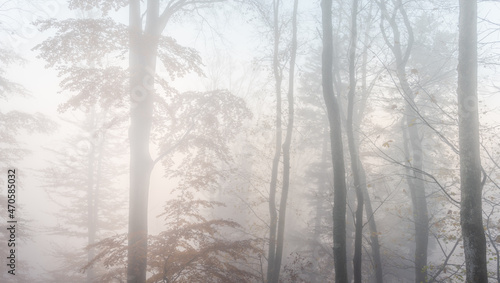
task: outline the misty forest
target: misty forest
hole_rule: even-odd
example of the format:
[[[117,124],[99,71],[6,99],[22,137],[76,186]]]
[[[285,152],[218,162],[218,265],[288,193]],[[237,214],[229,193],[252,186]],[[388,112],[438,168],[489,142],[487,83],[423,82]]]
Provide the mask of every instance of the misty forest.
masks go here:
[[[303,282],[311,283],[500,282],[500,0],[31,0],[4,0],[0,2],[0,252],[0,282],[254,283]]]

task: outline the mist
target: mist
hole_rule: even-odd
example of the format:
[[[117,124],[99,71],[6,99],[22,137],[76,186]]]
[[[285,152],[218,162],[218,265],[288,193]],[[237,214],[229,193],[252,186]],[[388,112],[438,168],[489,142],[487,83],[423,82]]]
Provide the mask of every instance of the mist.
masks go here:
[[[500,113],[499,83],[500,3],[496,1],[323,0],[319,1],[248,0],[84,1],[7,1],[0,1],[0,158],[1,282],[262,282],[353,283],[428,282],[500,282]]]

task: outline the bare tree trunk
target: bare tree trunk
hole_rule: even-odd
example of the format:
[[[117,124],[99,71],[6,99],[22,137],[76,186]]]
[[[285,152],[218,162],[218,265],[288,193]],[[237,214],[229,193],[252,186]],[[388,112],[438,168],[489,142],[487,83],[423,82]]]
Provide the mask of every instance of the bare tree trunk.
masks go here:
[[[316,199],[315,215],[314,220],[315,222],[314,227],[312,248],[313,252],[313,266],[314,268],[310,278],[311,283],[321,283],[320,279],[321,277],[317,275],[322,271],[319,265],[319,258],[317,252],[321,247],[321,237],[322,221],[324,217],[324,211],[325,209],[323,204],[325,200],[324,198],[329,190],[328,181],[328,166],[329,164],[327,160],[328,156],[329,134],[329,130],[326,124],[322,131],[322,144],[320,170],[322,170],[319,178],[318,179],[318,187]]]
[[[87,218],[88,224],[87,238],[87,242],[89,246],[94,244],[95,240],[96,232],[96,217],[97,211],[95,194],[94,181],[94,175],[96,171],[94,170],[95,156],[95,144],[91,143],[90,146],[90,150],[88,154],[87,175]],[[90,283],[93,282],[94,274],[94,270],[91,266],[87,271],[86,282]],[[93,129],[95,126],[95,109],[93,108],[88,119],[90,123],[90,129]],[[94,248],[90,248],[87,253],[87,259],[89,263],[91,262],[94,257]]]
[[[375,276],[376,274],[375,281],[377,283],[383,283],[383,275],[382,262],[380,252],[380,246],[378,236],[378,232],[375,219],[375,215],[372,207],[370,198],[368,193],[367,186],[362,186],[364,198],[365,210],[368,219],[368,223],[370,232],[370,236],[373,261],[373,267],[375,271]],[[365,180],[366,185],[366,179],[364,170],[361,166],[360,170],[361,180]]]
[[[140,7],[140,1],[136,0],[130,3],[129,17],[130,25],[130,53],[129,57],[130,75],[130,92],[131,104],[129,136],[130,146],[130,184],[129,207],[128,252],[127,282],[142,283],[146,282],[147,259],[148,213],[148,199],[150,180],[153,163],[149,149],[149,143],[152,121],[154,93],[154,81],[158,40],[160,31],[156,30],[159,11],[158,1],[148,1],[147,19],[144,33],[142,29]]]
[[[353,121],[354,100],[356,93],[356,77],[355,75],[356,71],[355,67],[357,38],[357,22],[358,2],[357,0],[353,0],[351,14],[351,27],[349,55],[349,87],[347,113],[346,128],[346,132],[347,136],[351,162],[351,167],[353,175],[353,181],[355,189],[357,202],[357,206],[355,214],[355,238],[354,245],[353,268],[354,283],[362,283],[362,244],[363,222],[363,208],[364,198],[361,186],[365,186],[366,179],[363,184],[362,182],[360,174],[360,168],[361,163],[359,157],[357,143],[354,138]]]
[[[418,118],[416,111],[418,111],[415,102],[415,96],[410,88],[407,80],[406,73],[402,64],[397,70],[398,76],[406,101],[404,122],[402,131],[408,134],[406,141],[409,145],[405,153],[405,159],[412,170],[407,170],[407,180],[412,199],[413,207],[413,213],[415,232],[415,283],[425,282],[427,279],[427,255],[429,231],[429,222],[428,217],[427,202],[425,194],[425,186],[422,173],[423,169],[423,156],[421,139],[418,130],[417,122]]]
[[[393,35],[393,41],[389,40],[385,33],[383,25],[383,20],[381,22],[381,29],[384,39],[394,55],[396,60],[396,72],[401,88],[401,92],[405,102],[405,123],[402,130],[408,133],[407,141],[410,146],[406,153],[406,160],[413,169],[407,172],[408,176],[407,180],[411,194],[413,206],[413,213],[415,232],[415,282],[418,283],[427,281],[427,256],[429,227],[428,220],[427,202],[425,194],[425,187],[422,174],[423,166],[423,155],[420,135],[418,132],[418,117],[417,113],[418,109],[415,100],[415,96],[408,82],[405,68],[411,52],[414,40],[413,35],[413,30],[401,0],[395,1],[394,14],[397,13],[401,14],[406,29],[408,33],[407,47],[402,50],[400,32],[394,16],[389,16],[385,3],[385,0],[381,0],[378,4],[382,12],[382,18],[386,20],[390,25]]]
[[[279,7],[280,0],[274,0],[273,4],[274,20],[274,39],[273,62],[273,70],[275,81],[276,107],[276,132],[275,155],[273,160],[270,186],[269,201],[270,224],[269,241],[267,278],[267,282],[272,282],[275,269],[276,238],[277,224],[276,191],[278,174],[278,170],[281,154],[282,133],[281,108],[282,99],[281,98],[281,94],[282,74],[279,65],[278,55],[279,51],[279,27],[278,23]]]
[[[415,229],[415,282],[425,282],[427,279],[427,265],[428,229],[428,225],[427,205],[425,197],[425,187],[423,181],[423,177],[421,173],[422,167],[421,161],[418,160],[421,158],[420,152],[415,150],[415,148],[420,149],[421,142],[419,138],[418,141],[413,140],[416,132],[415,125],[407,124],[415,119],[408,118],[412,115],[407,113],[407,117],[402,122],[402,128],[404,139],[404,149],[407,168],[413,168],[413,170],[407,169],[407,181],[412,201],[414,225]],[[408,161],[413,159],[413,165]]]
[[[97,135],[97,138],[93,140],[92,146],[95,148],[96,154],[96,161],[95,183],[93,193],[93,211],[92,218],[93,216],[92,226],[89,230],[89,245],[94,244],[97,238],[97,233],[99,228],[99,212],[101,208],[100,203],[100,198],[102,166],[104,154],[104,150],[106,139],[106,134],[105,129],[101,135]],[[94,119],[96,127],[99,121],[106,121],[106,114],[104,113],[101,118],[101,114],[97,114],[98,116]],[[94,282],[93,280],[95,273],[91,267],[89,270],[88,278],[89,278],[88,282]],[[88,254],[88,258],[92,260],[95,256],[95,248],[90,248]]]
[[[322,77],[323,95],[327,109],[328,116],[330,127],[330,133],[332,156],[334,180],[333,237],[334,245],[333,249],[335,264],[335,279],[337,283],[347,283],[346,240],[346,190],[345,171],[340,114],[340,108],[336,97],[333,90],[332,73],[332,51],[333,47],[332,22],[332,0],[322,0],[321,4],[322,10],[323,40],[322,71]]]
[[[460,168],[461,182],[461,225],[464,244],[464,249],[466,265],[466,282],[482,283],[488,281],[486,258],[486,245],[482,217],[482,201],[481,168],[479,145],[479,127],[477,85],[477,1],[460,0],[459,37],[458,89],[459,127]]]
[[[294,121],[294,76],[295,64],[297,49],[297,18],[298,0],[294,0],[293,16],[292,21],[293,34],[291,50],[288,96],[288,123],[286,133],[285,141],[283,145],[283,181],[279,211],[278,223],[277,242],[273,276],[271,282],[275,283],[279,282],[280,269],[282,260],[284,241],[284,233],[286,214],[287,201],[289,188],[290,176],[290,152]]]
[[[369,193],[367,187],[366,178],[366,174],[362,163],[359,163],[359,170],[364,200],[365,211],[370,233],[370,243],[372,254],[373,267],[375,271],[375,283],[383,283],[383,272],[378,235],[378,231]],[[365,26],[366,26],[365,35],[363,46],[362,63],[361,71],[362,73],[362,97],[357,108],[357,115],[352,119],[355,126],[359,129],[365,113],[366,103],[370,92],[374,85],[375,78],[368,87],[367,80],[368,49],[370,40],[370,35],[369,35],[372,17],[372,2],[370,2],[369,11]],[[359,141],[359,132],[354,132],[355,140]]]

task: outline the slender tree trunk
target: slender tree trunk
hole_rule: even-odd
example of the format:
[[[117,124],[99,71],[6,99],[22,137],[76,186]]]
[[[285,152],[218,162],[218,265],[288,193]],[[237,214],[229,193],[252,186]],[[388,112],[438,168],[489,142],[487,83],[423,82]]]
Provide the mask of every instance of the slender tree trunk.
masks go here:
[[[351,35],[349,53],[349,88],[346,127],[346,132],[348,139],[348,144],[350,153],[351,167],[353,175],[353,181],[355,189],[357,202],[357,206],[355,214],[355,237],[354,246],[353,269],[354,283],[362,283],[362,244],[363,222],[363,208],[364,198],[361,186],[367,185],[362,182],[360,174],[360,168],[361,163],[359,157],[357,143],[354,138],[353,122],[354,100],[356,93],[355,63],[356,55],[357,29],[357,18],[358,2],[357,0],[353,0],[352,4],[351,19]]]
[[[101,207],[100,202],[101,178],[104,153],[104,149],[106,140],[105,132],[103,132],[101,137],[100,135],[96,141],[95,139],[92,146],[96,149],[96,166],[97,164],[95,175],[95,184],[93,192],[93,215],[92,213],[93,221],[92,226],[89,230],[89,245],[94,244],[97,238],[97,234],[99,227],[99,211]],[[97,126],[99,121],[106,121],[106,114],[104,113],[101,118],[100,114],[97,118],[95,125]],[[93,259],[95,256],[95,249],[91,248],[88,255],[89,259]],[[91,274],[87,277],[90,278],[94,278],[95,273],[91,268],[90,270]],[[95,282],[90,279],[89,283],[90,282]]]
[[[421,172],[422,168],[421,159],[421,152],[415,150],[416,147],[418,150],[422,142],[413,140],[415,135],[414,131],[416,126],[409,124],[416,120],[410,118],[412,115],[409,112],[402,122],[402,126],[405,157],[405,163],[410,169],[406,169],[407,181],[412,201],[414,225],[415,229],[415,249],[414,253],[415,261],[415,282],[425,282],[427,279],[427,258],[428,236],[428,225],[427,205],[425,195],[425,187],[423,181]],[[411,164],[410,160],[414,161]]]
[[[460,0],[459,37],[458,89],[459,127],[460,164],[461,186],[461,225],[464,244],[464,249],[466,265],[466,282],[482,283],[488,281],[486,258],[486,245],[482,217],[482,198],[481,175],[481,166],[479,146],[479,127],[477,85],[477,1]]]
[[[311,283],[321,283],[318,278],[320,278],[318,275],[321,271],[319,264],[319,257],[317,253],[321,247],[321,237],[322,221],[324,217],[324,203],[326,194],[328,191],[328,168],[329,164],[327,160],[328,156],[329,134],[329,129],[327,125],[325,125],[322,135],[323,143],[322,141],[321,162],[320,169],[323,172],[319,175],[318,182],[318,187],[316,199],[316,209],[315,211],[313,239],[312,245],[311,247],[313,251],[313,264],[314,268],[310,278],[311,278]]]
[[[428,217],[427,202],[425,194],[425,186],[422,173],[423,167],[423,155],[420,134],[419,136],[417,123],[418,119],[416,105],[414,100],[415,96],[409,86],[404,68],[400,67],[397,72],[407,103],[405,109],[405,124],[403,131],[408,132],[408,143],[410,147],[406,154],[406,160],[410,160],[409,165],[414,169],[408,171],[408,183],[412,198],[415,233],[415,283],[425,282],[427,279],[427,255],[429,231],[429,222]]]
[[[378,232],[375,219],[375,215],[372,206],[370,198],[368,193],[367,186],[362,186],[365,203],[365,211],[368,219],[368,223],[370,232],[370,238],[371,242],[370,244],[372,251],[373,263],[373,267],[375,271],[375,283],[383,283],[383,275],[382,262],[380,252],[380,246],[378,236]],[[362,179],[366,180],[364,169],[361,168],[360,174]]]
[[[269,241],[267,278],[267,282],[272,282],[275,266],[276,240],[277,222],[276,193],[278,173],[278,168],[281,155],[282,132],[281,109],[281,93],[282,75],[279,66],[278,54],[279,50],[279,27],[278,23],[279,7],[280,0],[274,0],[273,4],[274,18],[274,39],[273,62],[273,70],[275,81],[276,107],[276,132],[275,155],[273,160],[270,186],[269,201],[270,224]]]
[[[130,72],[130,90],[131,104],[129,136],[130,146],[130,184],[129,207],[128,252],[127,282],[142,283],[146,282],[147,260],[148,210],[148,199],[150,180],[153,163],[149,149],[149,143],[152,121],[154,93],[154,81],[159,31],[157,30],[158,10],[158,1],[148,1],[147,19],[145,31],[142,32],[140,9],[140,1],[136,0],[130,2],[130,56],[129,60]]]
[[[87,175],[87,212],[88,222],[87,243],[90,247],[95,241],[96,231],[96,217],[97,211],[95,193],[94,180],[94,175],[96,171],[94,170],[95,158],[95,151],[96,145],[91,143],[90,150],[88,154]],[[94,270],[91,266],[87,271],[86,282],[90,283],[93,282],[94,274]],[[91,129],[95,129],[95,109],[93,108],[90,115],[90,124]],[[87,259],[90,263],[94,257],[94,248],[90,248],[87,253]]]
[[[366,174],[362,163],[360,161],[359,166],[360,183],[362,184],[361,188],[363,192],[365,211],[370,233],[370,243],[372,254],[373,267],[375,271],[375,283],[383,283],[383,273],[381,256],[380,251],[380,246],[378,236],[378,230],[376,224],[375,215],[372,206],[370,197],[367,186],[366,178]],[[357,109],[357,115],[353,118],[353,122],[356,128],[359,129],[365,113],[366,103],[370,92],[374,85],[375,78],[368,87],[367,80],[368,49],[370,40],[370,34],[372,15],[372,2],[370,2],[368,16],[366,20],[363,48],[361,73],[362,71],[362,96]],[[354,133],[354,140],[359,142],[359,131]]]
[[[278,223],[277,242],[273,276],[271,282],[278,283],[279,281],[280,270],[282,259],[284,240],[286,212],[290,178],[290,152],[294,121],[294,75],[297,46],[297,18],[298,0],[294,0],[293,16],[292,21],[293,34],[291,50],[288,93],[288,123],[286,133],[285,141],[283,145],[283,181],[279,211]]]
[[[330,133],[334,180],[333,236],[334,245],[333,249],[335,264],[335,279],[337,283],[348,283],[347,275],[346,244],[346,187],[341,124],[339,109],[340,109],[338,102],[333,90],[332,75],[332,45],[333,41],[332,28],[332,0],[322,0],[321,4],[322,10],[323,40],[322,71],[322,78],[323,94],[327,110],[330,127]]]
[[[415,96],[408,82],[406,72],[406,67],[414,42],[413,30],[401,0],[395,1],[394,13],[398,13],[402,16],[404,25],[408,34],[407,45],[402,51],[400,31],[394,16],[390,16],[386,8],[385,0],[378,2],[382,12],[382,18],[386,20],[390,25],[393,35],[393,41],[389,40],[385,33],[383,25],[383,20],[381,22],[381,29],[384,39],[394,55],[396,60],[396,72],[401,88],[402,95],[405,101],[405,125],[403,129],[408,135],[407,141],[410,147],[406,152],[406,162],[414,169],[409,171],[407,180],[411,194],[413,206],[413,213],[415,232],[415,253],[414,257],[415,265],[415,282],[419,283],[427,281],[427,257],[429,225],[425,187],[422,174],[423,166],[423,155],[420,135],[418,132],[418,117],[417,113],[418,109],[415,100]]]

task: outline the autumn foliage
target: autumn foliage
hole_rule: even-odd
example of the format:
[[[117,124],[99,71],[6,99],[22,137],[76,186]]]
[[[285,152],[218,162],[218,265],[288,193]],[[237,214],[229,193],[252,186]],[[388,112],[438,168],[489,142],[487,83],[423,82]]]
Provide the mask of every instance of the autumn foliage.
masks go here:
[[[150,235],[148,241],[148,277],[147,282],[252,282],[258,278],[258,274],[251,269],[252,258],[261,253],[261,249],[257,248],[258,240],[246,237],[239,238],[238,233],[242,227],[236,222],[225,219],[208,219],[202,215],[212,209],[224,205],[220,202],[200,200],[194,200],[189,196],[168,201],[162,214],[158,216],[164,218],[165,230],[157,235]],[[107,238],[96,244],[96,248],[100,251],[87,268],[91,265],[103,265],[108,271],[100,280],[105,283],[113,279],[124,280],[125,274],[127,247],[126,235],[122,234]],[[229,238],[223,235],[236,235]]]

